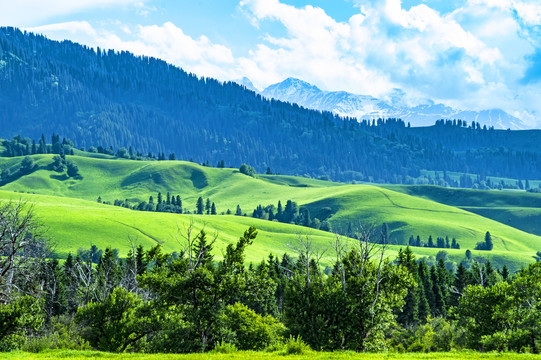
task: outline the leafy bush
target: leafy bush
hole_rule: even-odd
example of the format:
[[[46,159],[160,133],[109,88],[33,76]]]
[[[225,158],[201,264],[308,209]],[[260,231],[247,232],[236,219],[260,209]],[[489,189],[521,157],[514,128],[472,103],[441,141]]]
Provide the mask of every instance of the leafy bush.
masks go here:
[[[34,168],[35,166],[34,160],[31,157],[27,156],[22,160],[20,168],[21,173],[26,174],[30,173]]]
[[[70,317],[68,316],[58,316],[60,317],[53,318],[51,322],[51,333],[50,337],[52,349],[77,350],[79,351],[92,349],[89,342],[82,338],[78,333]]]
[[[161,329],[153,335],[147,344],[147,350],[152,353],[192,353],[201,352],[203,348],[194,325],[189,323],[184,320],[184,314],[177,309],[172,308],[163,313],[162,324]]]
[[[480,343],[484,351],[495,351],[502,352],[510,350],[518,351],[527,347],[529,343],[529,335],[528,331],[519,329],[517,330],[506,330],[495,332],[494,334],[482,336]]]
[[[304,342],[300,336],[295,338],[296,337],[290,336],[288,340],[286,341],[284,349],[286,355],[295,354],[303,354],[307,352],[311,351],[311,349],[309,345]]]
[[[75,177],[79,176],[79,169],[77,165],[71,161],[68,161],[67,164],[67,175],[70,177]]]
[[[50,337],[46,336],[41,337],[30,337],[26,338],[25,343],[21,349],[24,351],[34,353],[39,353],[46,350],[53,348],[53,343]]]
[[[238,350],[235,344],[230,343],[223,341],[218,343],[217,343],[214,348],[211,352],[213,353],[217,353],[228,354],[237,352]]]
[[[234,303],[236,304],[227,306],[222,321],[226,328],[235,334],[235,342],[239,349],[244,350],[260,350],[270,345],[280,343],[283,341],[286,329],[284,325],[280,323],[273,317],[269,315],[265,316],[260,315],[242,303]]]
[[[240,173],[253,177],[256,173],[255,169],[252,167],[248,165],[243,163],[240,167],[239,169]]]
[[[76,322],[87,327],[82,334],[85,339],[89,341],[92,346],[102,351],[123,352],[137,347],[138,343],[143,340],[145,336],[154,332],[160,327],[160,320],[153,303],[149,302],[145,302],[137,295],[117,286],[104,303],[90,303],[84,307],[78,309],[76,316]]]
[[[457,322],[450,322],[443,318],[438,317],[434,318],[429,317],[426,324],[404,329],[399,329],[392,334],[391,346],[397,351],[419,352],[448,351],[462,348],[464,341],[464,329],[457,326]]]
[[[43,324],[43,302],[30,296],[25,296],[17,299],[11,303],[4,305],[0,305],[0,351],[8,351],[20,348],[24,344],[26,335],[31,332],[40,328]]]

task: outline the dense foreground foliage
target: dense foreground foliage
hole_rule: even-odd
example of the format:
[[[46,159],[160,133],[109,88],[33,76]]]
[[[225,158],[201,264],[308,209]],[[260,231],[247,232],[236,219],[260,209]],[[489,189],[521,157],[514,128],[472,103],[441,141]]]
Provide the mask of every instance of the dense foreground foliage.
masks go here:
[[[337,261],[323,271],[319,262],[323,254],[312,246],[310,236],[299,236],[295,246],[296,256],[269,257],[256,266],[245,263],[245,250],[256,240],[257,230],[252,226],[235,242],[228,245],[221,261],[213,260],[213,245],[219,235],[209,236],[204,230],[196,231],[190,225],[178,231],[179,251],[169,254],[164,252],[159,244],[147,250],[133,242],[133,249],[125,259],[119,259],[112,249],[99,250],[95,247],[69,257],[61,266],[57,260],[47,260],[47,245],[39,236],[40,225],[36,222],[30,209],[23,203],[5,203],[0,206],[0,249],[3,255],[0,265],[0,351],[19,349],[36,352],[48,349],[95,350],[111,352],[180,353],[214,352],[225,353],[247,350],[301,354],[312,349],[322,351],[348,350],[358,352],[399,351],[424,352],[461,350],[538,352],[541,338],[541,263],[533,264],[512,276],[505,267],[500,271],[493,269],[490,263],[464,262],[454,271],[448,271],[443,258],[430,267],[423,261],[417,262],[409,248],[400,252],[394,263],[384,256],[385,244],[376,244],[373,238],[382,236],[371,229],[364,229],[355,241],[337,236],[333,248]]]

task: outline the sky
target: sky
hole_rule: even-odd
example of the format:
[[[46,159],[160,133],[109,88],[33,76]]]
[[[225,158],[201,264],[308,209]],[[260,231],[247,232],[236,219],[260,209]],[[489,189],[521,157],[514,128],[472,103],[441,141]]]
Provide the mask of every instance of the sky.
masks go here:
[[[225,81],[247,77],[260,89],[290,77],[299,78],[328,91],[342,90],[385,99],[402,90],[409,105],[423,104],[430,100],[465,110],[500,108],[521,119],[529,126],[541,128],[541,1],[534,0],[240,0],[0,0],[0,26],[14,26],[45,35],[56,40],[66,39],[104,49],[127,50],[135,54],[158,57],[195,74]]]

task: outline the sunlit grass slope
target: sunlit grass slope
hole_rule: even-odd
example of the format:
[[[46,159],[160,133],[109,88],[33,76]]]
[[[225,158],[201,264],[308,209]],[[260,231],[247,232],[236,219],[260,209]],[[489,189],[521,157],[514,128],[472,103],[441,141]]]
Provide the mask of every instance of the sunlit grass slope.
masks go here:
[[[235,169],[222,169],[203,167],[193,163],[178,161],[137,161],[67,156],[79,166],[81,177],[74,179],[50,170],[52,155],[34,156],[37,167],[30,175],[18,176],[17,171],[22,158],[0,158],[0,168],[9,168],[13,175],[9,183],[2,187],[1,198],[18,197],[24,191],[43,195],[24,196],[36,204],[37,211],[64,253],[95,244],[101,247],[109,245],[127,250],[128,238],[137,238],[148,247],[160,240],[169,251],[180,250],[174,238],[177,224],[182,227],[190,221],[191,215],[138,212],[96,203],[98,195],[106,202],[116,199],[147,200],[149,195],[156,197],[157,192],[179,194],[186,209],[193,211],[198,197],[209,198],[216,203],[218,213],[236,209],[237,203],[248,216],[258,204],[267,205],[290,199],[309,209],[312,217],[330,221],[335,230],[346,230],[351,221],[354,230],[359,224],[378,226],[385,222],[389,226],[391,243],[405,244],[410,235],[419,235],[426,242],[429,235],[456,237],[461,246],[461,250],[447,250],[452,258],[463,258],[465,249],[473,249],[476,243],[483,240],[487,230],[494,238],[494,250],[490,252],[478,252],[485,257],[498,257],[498,264],[508,260],[523,263],[533,261],[535,252],[541,250],[541,237],[524,232],[500,222],[473,213],[488,192],[474,192],[456,205],[469,205],[471,212],[451,205],[439,204],[445,200],[430,193],[429,186],[426,194],[413,188],[411,196],[407,187],[384,188],[370,185],[348,185],[290,176],[262,175],[254,178],[241,174]],[[233,216],[193,216],[194,221],[201,227],[204,222],[209,231],[219,230],[223,244],[237,239],[250,224],[256,225],[262,232],[249,257],[258,261],[269,252],[283,253],[298,233],[311,232],[317,245],[329,244],[332,234],[291,225]],[[514,204],[521,205],[539,200],[536,196],[525,199],[513,199],[513,193],[502,193],[505,199],[494,199],[485,206]],[[417,249],[416,253],[422,256],[433,255],[441,249]],[[453,199],[453,191],[447,198]]]
[[[334,239],[333,234],[290,224],[285,224],[239,216],[182,215],[165,213],[141,212],[79,199],[0,191],[0,200],[24,200],[33,205],[37,217],[47,228],[46,236],[54,242],[56,254],[65,257],[69,252],[74,253],[80,248],[88,248],[93,244],[102,249],[109,247],[119,249],[124,256],[130,248],[131,240],[148,248],[160,242],[167,252],[182,251],[182,234],[192,221],[196,232],[203,228],[211,235],[215,233],[219,234],[215,249],[215,257],[221,258],[224,248],[230,243],[236,241],[249,226],[257,226],[259,233],[257,239],[247,251],[247,261],[258,262],[267,257],[269,253],[280,255],[286,252],[294,254],[299,245],[298,236],[310,236],[315,250],[325,251],[323,265],[331,265],[334,258],[332,246]],[[512,264],[511,268],[516,269],[532,261],[532,256],[529,252],[496,250],[489,252],[474,251],[472,256],[481,256],[491,259],[498,267],[505,263]],[[422,248],[413,248],[418,257],[433,257],[442,249]],[[459,263],[464,257],[464,250],[447,250],[450,259]],[[400,246],[394,245],[387,250],[387,256],[394,259]]]
[[[499,191],[497,190],[487,191],[467,189],[453,189],[434,186],[400,186],[390,185],[385,187],[392,190],[453,206],[466,210],[533,234],[541,235],[541,194],[537,193],[531,193],[524,191]]]
[[[74,253],[80,248],[88,248],[93,244],[102,249],[109,247],[120,249],[123,255],[130,249],[130,239],[148,248],[161,242],[166,252],[181,251],[183,242],[182,235],[193,220],[194,231],[205,229],[209,236],[218,233],[215,255],[220,259],[221,253],[228,244],[236,241],[249,226],[256,226],[258,230],[257,239],[247,252],[247,261],[259,261],[267,257],[269,253],[280,254],[293,251],[296,246],[298,235],[309,235],[315,247],[321,249],[329,247],[334,235],[326,232],[301,227],[291,224],[285,224],[238,216],[181,215],[177,214],[135,211],[89,201],[43,195],[25,194],[4,191],[0,191],[0,200],[22,200],[34,205],[34,210],[37,217],[46,227],[46,236],[55,242],[56,253],[61,256],[66,256],[70,252]]]

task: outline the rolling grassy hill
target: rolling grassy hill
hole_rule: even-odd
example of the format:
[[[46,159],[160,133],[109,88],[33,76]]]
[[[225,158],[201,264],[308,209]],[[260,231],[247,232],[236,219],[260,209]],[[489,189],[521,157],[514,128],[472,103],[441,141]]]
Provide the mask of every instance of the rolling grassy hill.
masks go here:
[[[386,188],[414,196],[432,200],[441,203],[460,208],[470,212],[475,213],[529,233],[541,236],[541,194],[522,191],[485,191],[466,189],[456,189],[444,188],[436,186],[403,186],[387,185]]]
[[[473,249],[476,243],[483,240],[486,231],[490,231],[494,240],[494,251],[475,254],[493,258],[496,263],[513,262],[518,266],[533,261],[533,254],[541,249],[541,237],[517,229],[513,227],[467,210],[484,203],[483,211],[492,211],[489,206],[505,206],[516,205],[515,210],[527,204],[541,204],[541,196],[536,194],[458,190],[429,187],[381,187],[370,185],[350,185],[289,176],[263,175],[254,178],[241,174],[238,170],[203,167],[193,163],[178,161],[138,161],[67,156],[79,166],[81,177],[74,179],[50,170],[53,155],[34,155],[36,167],[29,175],[20,176],[17,171],[22,158],[0,158],[0,169],[9,169],[12,175],[8,183],[1,187],[0,199],[16,199],[20,197],[36,204],[36,213],[48,227],[51,236],[58,244],[58,252],[62,254],[95,244],[100,247],[112,246],[127,251],[129,238],[137,238],[142,245],[149,246],[160,240],[168,251],[179,251],[180,247],[175,238],[177,225],[183,228],[192,218],[198,229],[204,225],[209,232],[217,231],[221,234],[217,256],[226,243],[236,240],[249,225],[255,225],[260,231],[258,242],[250,249],[248,259],[258,261],[271,252],[277,254],[288,250],[287,244],[293,244],[297,234],[311,233],[315,244],[320,248],[327,247],[333,238],[332,234],[292,225],[234,216],[198,216],[142,212],[96,203],[97,196],[101,196],[103,200],[126,199],[141,201],[158,192],[177,194],[181,196],[185,208],[193,211],[198,197],[209,198],[216,203],[218,213],[240,206],[249,215],[258,204],[267,205],[290,199],[309,209],[312,216],[328,220],[335,230],[348,228],[350,221],[354,228],[359,224],[379,226],[387,222],[391,233],[390,243],[405,244],[410,235],[420,235],[425,242],[429,235],[456,237],[461,246],[460,250],[447,250],[451,258],[457,261],[464,257],[464,249]],[[432,256],[442,249],[413,248],[419,256]]]

